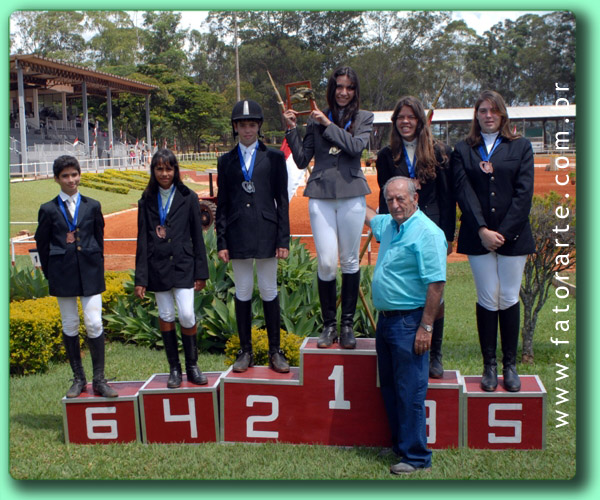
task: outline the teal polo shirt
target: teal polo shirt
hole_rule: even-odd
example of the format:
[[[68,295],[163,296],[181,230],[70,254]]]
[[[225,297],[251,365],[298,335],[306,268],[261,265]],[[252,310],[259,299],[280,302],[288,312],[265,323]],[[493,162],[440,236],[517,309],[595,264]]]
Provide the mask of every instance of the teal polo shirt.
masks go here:
[[[447,243],[443,231],[418,208],[409,219],[400,225],[389,214],[373,216],[370,224],[375,239],[380,242],[379,251],[372,282],[372,298],[375,308],[381,311],[408,310],[424,307],[428,285],[433,282],[446,282],[446,272]]]

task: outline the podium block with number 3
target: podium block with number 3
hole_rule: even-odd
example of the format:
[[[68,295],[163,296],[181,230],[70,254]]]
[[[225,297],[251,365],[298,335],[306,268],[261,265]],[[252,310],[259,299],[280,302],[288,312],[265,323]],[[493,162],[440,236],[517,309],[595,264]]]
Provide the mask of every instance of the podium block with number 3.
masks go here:
[[[343,350],[337,344],[325,349],[316,348],[316,338],[306,338],[301,347],[301,362],[299,368],[293,368],[289,374],[278,374],[265,367],[254,367],[240,374],[229,371],[221,378],[221,439],[225,441],[260,442],[270,441],[347,446],[389,446],[391,440],[384,406],[377,380],[377,362],[374,339],[357,339],[357,349]],[[447,372],[444,379],[430,385],[426,403],[428,434],[431,447],[456,447],[460,445],[460,400],[462,389],[457,372]]]

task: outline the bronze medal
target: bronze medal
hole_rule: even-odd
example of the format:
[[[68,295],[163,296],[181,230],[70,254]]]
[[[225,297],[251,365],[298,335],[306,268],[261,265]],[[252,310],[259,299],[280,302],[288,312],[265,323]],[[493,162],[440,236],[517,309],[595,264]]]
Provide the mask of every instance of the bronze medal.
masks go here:
[[[73,243],[76,241],[74,231],[71,231],[66,233],[66,243],[68,244]]]
[[[162,239],[166,238],[166,229],[164,226],[160,225],[159,224],[156,228],[156,233],[158,237]]]
[[[493,173],[493,167],[492,162],[487,161],[484,161],[480,162],[480,167],[483,172],[487,174],[489,174]]]

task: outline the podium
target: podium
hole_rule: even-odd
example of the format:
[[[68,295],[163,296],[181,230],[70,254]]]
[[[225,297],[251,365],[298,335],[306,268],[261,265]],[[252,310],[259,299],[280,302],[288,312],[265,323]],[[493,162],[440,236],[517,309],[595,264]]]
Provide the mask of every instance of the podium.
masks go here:
[[[520,392],[508,392],[503,388],[502,377],[498,377],[499,381],[497,390],[493,392],[485,392],[480,387],[481,376],[464,376],[465,393],[463,415],[463,421],[465,437],[465,445],[471,448],[486,449],[540,449],[545,447],[545,421],[546,391],[541,381],[537,375],[520,375],[521,387]]]
[[[144,382],[139,380],[138,382],[111,382],[110,384],[118,393],[118,398],[107,398],[95,395],[92,389],[92,383],[88,383],[85,389],[78,398],[69,398],[63,397],[63,423],[66,443],[83,444],[99,444],[135,442],[141,439],[139,420],[138,393]]]
[[[196,444],[208,442],[274,442],[344,446],[389,447],[392,441],[379,385],[375,339],[358,338],[356,349],[346,350],[335,344],[327,348],[317,348],[317,337],[306,337],[300,348],[300,366],[291,368],[289,373],[277,373],[265,366],[255,366],[240,374],[232,371],[206,373],[209,384],[200,386],[188,383],[185,374],[180,388],[166,388],[168,374],[154,374],[147,381],[110,383],[119,393],[119,398],[104,398],[93,395],[90,383],[78,398],[63,398],[65,442],[82,444],[131,442]],[[545,447],[546,390],[537,375],[521,375],[522,389],[514,394],[503,389],[501,376],[496,392],[484,392],[480,387],[481,376],[463,376],[456,370],[446,370],[442,379],[430,379],[425,402],[428,446],[433,449],[467,447],[482,449],[539,449]]]
[[[214,442],[218,440],[218,391],[221,372],[204,373],[208,379],[207,385],[196,385],[187,381],[187,377],[184,373],[181,387],[174,389],[167,388],[168,374],[155,374],[140,388],[139,393],[140,416],[142,424],[142,438],[144,443],[191,443]]]
[[[377,447],[390,445],[390,436],[386,412],[378,385],[377,362],[374,339],[357,339],[356,349],[346,350],[335,344],[327,348],[316,348],[316,338],[306,338],[300,349],[300,368],[294,368],[287,374],[278,374],[265,367],[254,367],[243,373],[226,372],[221,380],[221,441],[254,442],[278,441],[290,443]],[[447,371],[443,379],[431,380],[426,399],[428,442],[432,448],[458,447],[461,443],[462,428],[460,419],[462,384],[458,371]]]

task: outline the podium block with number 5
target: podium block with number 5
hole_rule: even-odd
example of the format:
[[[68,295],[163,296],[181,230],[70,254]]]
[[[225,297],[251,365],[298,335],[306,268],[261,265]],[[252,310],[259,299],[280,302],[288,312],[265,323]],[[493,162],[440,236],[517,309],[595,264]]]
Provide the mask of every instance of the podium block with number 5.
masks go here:
[[[493,392],[485,392],[480,387],[481,376],[464,376],[465,395],[464,402],[465,406],[463,420],[465,428],[465,443],[469,448],[488,449],[540,449],[545,447],[545,415],[546,391],[539,377],[535,375],[521,375],[521,392],[507,392],[502,385],[502,377],[499,377],[499,382],[497,390]]]

